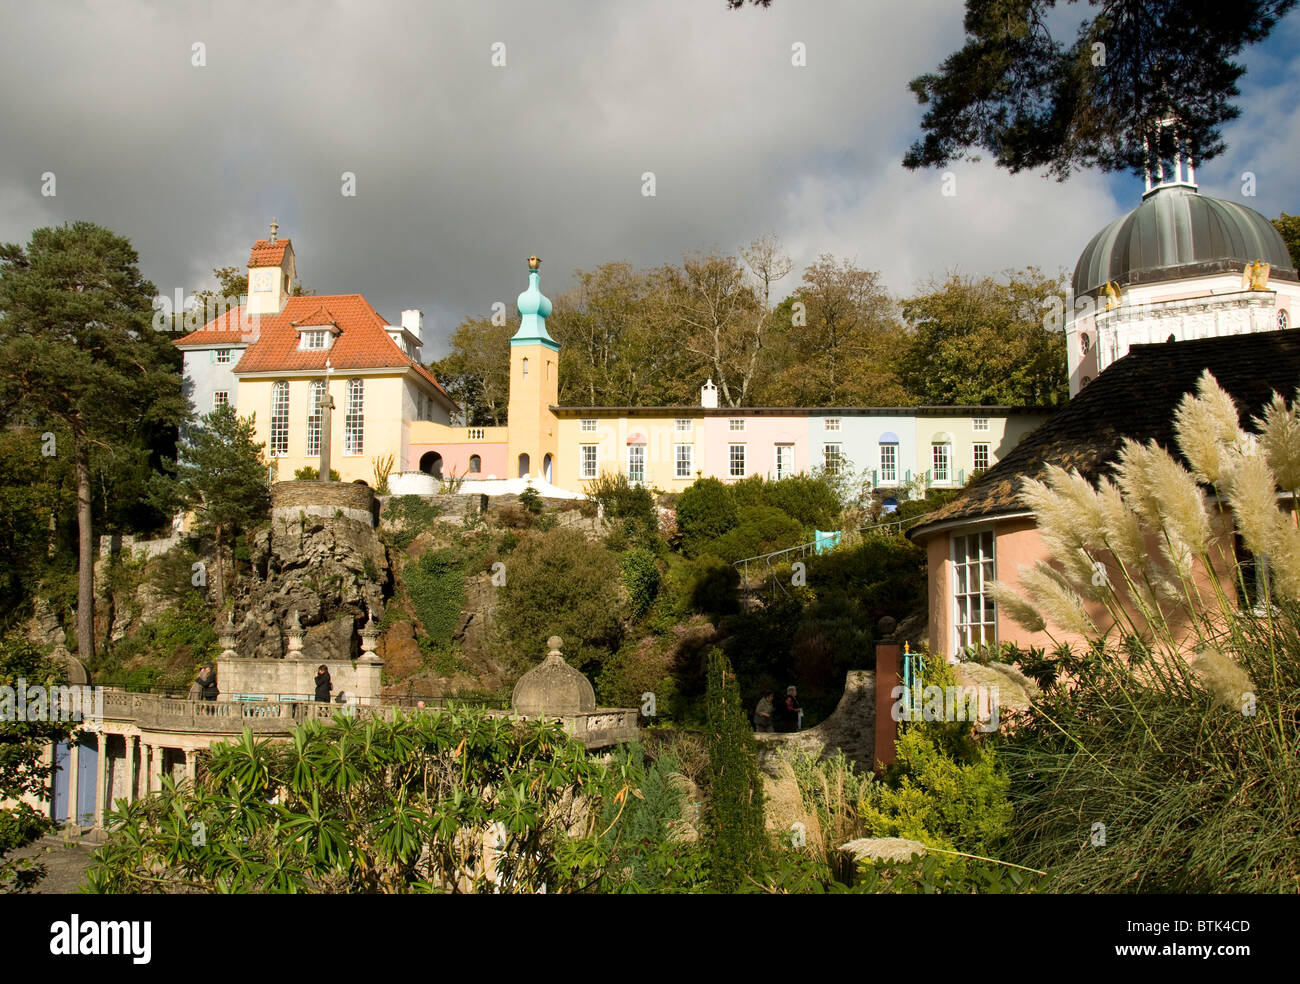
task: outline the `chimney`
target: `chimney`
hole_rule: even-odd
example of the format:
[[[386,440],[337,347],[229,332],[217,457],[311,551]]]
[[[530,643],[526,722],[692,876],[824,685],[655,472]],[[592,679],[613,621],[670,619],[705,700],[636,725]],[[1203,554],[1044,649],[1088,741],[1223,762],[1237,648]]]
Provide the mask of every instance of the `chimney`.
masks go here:
[[[701,390],[701,406],[704,408],[718,408],[718,391],[716,385],[714,385],[710,377]]]
[[[417,309],[411,309],[401,311],[401,325],[403,329],[410,332],[418,339],[422,342],[422,312]]]

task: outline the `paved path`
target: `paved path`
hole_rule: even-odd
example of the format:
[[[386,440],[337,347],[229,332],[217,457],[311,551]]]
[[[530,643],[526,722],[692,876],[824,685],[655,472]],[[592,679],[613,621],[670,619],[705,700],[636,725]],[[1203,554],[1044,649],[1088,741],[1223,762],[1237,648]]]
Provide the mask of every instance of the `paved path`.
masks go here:
[[[90,855],[99,844],[48,837],[9,854],[10,858],[37,858],[45,864],[48,873],[36,885],[33,891],[37,894],[73,894],[78,892],[85,873],[90,863]]]

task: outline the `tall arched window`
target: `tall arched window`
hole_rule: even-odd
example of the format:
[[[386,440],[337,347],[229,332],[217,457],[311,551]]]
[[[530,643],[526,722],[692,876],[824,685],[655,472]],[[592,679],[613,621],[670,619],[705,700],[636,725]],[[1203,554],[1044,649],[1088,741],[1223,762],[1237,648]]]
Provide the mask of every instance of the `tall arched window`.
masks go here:
[[[288,456],[289,406],[289,390],[287,381],[278,381],[273,384],[270,427],[269,453],[271,457]]]
[[[344,426],[344,454],[349,455],[362,455],[364,450],[364,381],[359,378],[348,379],[346,412]]]
[[[305,456],[314,457],[320,455],[321,430],[321,412],[319,404],[325,393],[325,381],[317,380],[311,382],[309,390],[309,400]]]
[[[471,455],[469,461],[468,473],[477,474],[481,472],[481,459],[479,455]]]
[[[527,378],[529,374],[529,361],[527,357],[521,359],[522,371],[522,377]]]

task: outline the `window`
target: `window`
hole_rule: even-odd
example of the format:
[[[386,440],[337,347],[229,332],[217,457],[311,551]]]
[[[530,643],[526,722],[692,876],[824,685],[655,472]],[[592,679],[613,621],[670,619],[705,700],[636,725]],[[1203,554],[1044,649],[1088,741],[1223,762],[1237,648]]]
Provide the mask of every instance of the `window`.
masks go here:
[[[746,444],[730,444],[729,449],[729,476],[736,478],[743,478],[746,474]]]
[[[881,485],[888,485],[898,482],[897,460],[898,444],[883,443],[879,446],[880,454],[880,470],[879,481]]]
[[[780,480],[794,473],[794,446],[789,444],[776,445],[776,478]]]
[[[729,421],[729,430],[732,432],[744,432],[746,429],[746,422],[744,418],[731,418]]]
[[[978,533],[952,536],[952,558],[954,571],[955,625],[955,639],[957,651],[964,651],[967,647],[996,643],[995,603],[986,592],[986,585],[996,578],[993,531],[986,531]]]
[[[344,455],[362,455],[364,450],[364,380],[355,378],[348,380],[347,391],[347,402],[344,425]]]
[[[1090,336],[1086,333],[1082,333],[1079,338],[1081,354],[1083,355],[1087,355],[1091,347],[1091,341]]]
[[[468,428],[468,439],[473,440],[483,440],[485,437],[485,432],[484,428],[478,427]]]
[[[302,331],[300,335],[300,350],[323,350],[328,348],[329,331],[323,329]]]
[[[841,422],[840,418],[825,418],[824,423],[824,430],[828,432],[839,432],[841,428]]]
[[[989,451],[990,445],[987,443],[977,443],[973,445],[973,466],[974,470],[986,470],[989,466]]]
[[[932,482],[937,483],[945,483],[950,481],[950,445],[937,443],[932,445],[932,459],[933,463]]]
[[[838,443],[832,443],[823,445],[823,468],[829,475],[839,475],[843,466],[842,445]]]
[[[1283,309],[1278,311],[1277,318],[1277,323],[1279,330],[1287,330],[1289,327],[1289,316],[1287,310]]]
[[[972,419],[972,430],[978,432],[987,432],[989,429],[989,417],[981,418],[977,417]]]
[[[597,429],[597,420],[592,418],[583,418],[580,423],[580,431],[584,433],[595,433]]]
[[[628,481],[635,484],[645,483],[645,459],[646,445],[629,445],[627,449],[628,453]]]
[[[597,466],[597,445],[581,445],[581,464],[580,477],[586,479],[595,478],[597,474],[596,470]]]
[[[321,452],[321,428],[322,418],[320,404],[324,397],[325,391],[325,381],[312,381],[309,390],[309,403],[306,440],[306,456],[313,457],[319,456]]]
[[[522,368],[522,378],[527,378],[529,374],[529,361],[526,357],[521,360]]]
[[[216,362],[219,364],[228,364],[231,362],[232,352],[230,349],[219,349],[216,353]]]
[[[675,421],[675,432],[680,433],[693,433],[693,418],[677,418]]]
[[[213,399],[213,409],[215,410],[220,407],[229,405],[229,391],[220,390],[214,392]]]
[[[693,472],[693,444],[676,444],[675,449],[675,478],[689,478]]]
[[[287,381],[278,381],[273,384],[272,393],[269,451],[270,457],[281,457],[288,455],[288,435],[289,393]]]
[[[468,471],[472,474],[477,474],[481,472],[481,459],[479,455],[471,455],[469,459]]]

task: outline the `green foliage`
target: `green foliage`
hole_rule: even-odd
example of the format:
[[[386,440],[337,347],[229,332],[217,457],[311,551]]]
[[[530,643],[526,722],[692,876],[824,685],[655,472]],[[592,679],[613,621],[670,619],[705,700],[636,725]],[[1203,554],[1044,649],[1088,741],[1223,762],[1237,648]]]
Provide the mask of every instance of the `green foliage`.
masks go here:
[[[236,743],[214,745],[196,790],[165,779],[160,794],[132,802],[106,817],[113,832],[95,855],[85,883],[93,892],[332,893],[516,892],[549,894],[607,890],[614,886],[609,833],[598,821],[609,802],[624,802],[641,778],[635,768],[623,773],[604,768],[555,723],[513,721],[460,707],[442,713],[400,716],[393,722],[337,715],[330,724],[312,722],[295,730],[288,744],[258,739],[247,729]],[[495,881],[485,869],[484,854],[498,843]]]
[[[618,892],[669,894],[701,891],[707,883],[705,871],[706,855],[698,846],[681,841],[677,834],[685,819],[686,803],[685,788],[678,761],[670,754],[662,754],[653,762],[647,763],[644,750],[638,742],[615,749],[611,770],[639,778],[636,792],[620,802],[606,802],[600,825],[615,831],[605,836],[613,844],[614,866],[620,870]]]
[[[702,547],[734,528],[738,521],[737,507],[730,488],[716,478],[701,478],[680,493],[676,512],[677,522],[682,534],[684,553],[690,557],[697,556]]]
[[[770,481],[756,475],[737,482],[730,487],[738,510],[750,506],[765,506],[779,510],[799,524],[806,535],[804,539],[811,539],[811,531],[815,529],[829,530],[837,527],[840,513],[840,499],[832,476],[823,473],[813,476],[802,474],[789,476],[778,481]]]
[[[643,548],[636,548],[624,554],[621,559],[622,576],[623,584],[629,595],[632,619],[640,619],[648,612],[656,600],[661,585],[661,575],[658,563],[653,553]]]
[[[632,519],[649,529],[654,530],[657,524],[657,515],[653,494],[645,486],[632,484],[625,473],[605,471],[588,483],[587,500],[603,508],[606,519]]]
[[[739,609],[737,594],[740,581],[740,574],[733,565],[713,555],[705,555],[695,560],[679,564],[673,570],[673,589],[676,611],[682,615],[694,612],[709,615],[717,615],[733,613]]]
[[[395,463],[392,453],[372,459],[374,471],[376,495],[386,496],[390,494],[389,479]]]
[[[1292,215],[1282,212],[1280,217],[1270,220],[1282,237],[1289,253],[1293,267],[1300,270],[1300,215]]]
[[[53,568],[70,567],[75,557],[75,489],[69,458],[41,455],[42,432],[35,429],[0,428],[0,624],[30,598],[33,586]],[[56,433],[56,442],[63,439]]]
[[[191,682],[194,667],[216,657],[219,651],[218,639],[214,626],[216,612],[197,591],[192,589],[181,597],[179,604],[161,611],[156,618],[140,625],[120,640],[107,646],[104,652],[92,665],[98,684],[143,690],[157,687],[184,688]]]
[[[428,551],[416,560],[407,563],[403,577],[412,606],[436,650],[449,650],[465,601],[463,553],[451,548]]]
[[[44,868],[37,863],[8,860],[7,855],[55,829],[55,824],[42,812],[22,801],[23,797],[44,798],[53,776],[53,768],[43,764],[43,756],[51,743],[68,740],[77,730],[73,722],[21,722],[0,720],[0,892],[27,891],[44,875]],[[28,688],[56,686],[67,682],[62,668],[25,639],[9,638],[0,641],[0,685],[17,689],[19,680],[25,681]]]
[[[763,811],[764,792],[757,764],[757,746],[730,662],[720,650],[713,649],[708,660],[709,801],[704,823],[704,839],[709,848],[711,885],[717,891],[734,891],[741,885],[747,872],[765,860],[768,850]]]
[[[438,505],[418,495],[405,495],[387,500],[381,517],[385,534],[394,547],[400,550],[406,549],[421,532],[432,527],[439,519],[441,511]]]
[[[580,669],[594,669],[617,648],[621,638],[621,617],[627,606],[621,596],[620,568],[617,556],[599,544],[591,543],[576,530],[558,529],[543,535],[531,535],[521,539],[506,564],[506,575],[498,611],[498,623],[515,658],[528,665],[545,652],[545,641],[554,634],[563,637],[565,657]]]
[[[295,470],[294,475],[294,480],[301,481],[318,481],[320,478],[320,473],[318,469],[309,465]],[[330,472],[330,481],[341,481],[339,473],[331,467]]]
[[[696,545],[695,555],[713,555],[731,562],[796,546],[805,541],[806,534],[800,523],[777,508],[759,505],[739,508],[737,525],[726,533],[710,542]]]
[[[933,511],[949,503],[961,492],[957,489],[948,489],[944,490],[931,490],[921,499],[900,499],[898,506],[894,513],[888,516],[887,520],[904,522]]]
[[[519,502],[522,507],[535,516],[540,514],[544,507],[540,495],[534,487],[530,484],[525,487],[519,494]]]

